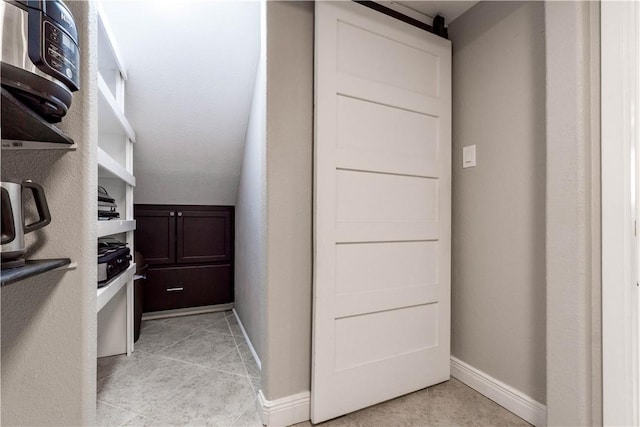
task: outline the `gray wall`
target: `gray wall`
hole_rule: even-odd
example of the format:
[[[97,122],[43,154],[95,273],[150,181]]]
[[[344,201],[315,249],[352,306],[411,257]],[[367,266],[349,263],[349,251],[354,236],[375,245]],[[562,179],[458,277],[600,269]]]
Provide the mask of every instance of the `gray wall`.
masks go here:
[[[263,349],[263,390],[267,399],[271,400],[310,389],[312,244],[313,85],[313,52],[314,2],[268,1],[267,6],[267,203],[268,254],[267,283],[265,303],[265,339]]]
[[[95,11],[93,2],[68,2],[78,25],[82,50],[81,87],[74,97],[70,111],[60,127],[67,131],[77,143],[77,151],[2,151],[2,177],[29,178],[42,184],[45,190],[52,217],[50,225],[27,236],[30,258],[70,257],[79,266],[73,270],[52,272],[1,288],[1,425],[95,425],[96,369],[96,224],[95,220],[97,172],[97,87],[93,84],[97,68]]]
[[[251,110],[245,139],[241,173],[236,199],[235,218],[236,233],[235,238],[235,308],[252,343],[259,357],[262,357],[265,293],[266,279],[266,125],[266,62],[265,51],[266,39],[262,37],[260,57],[256,74]]]
[[[545,339],[554,340],[549,347],[549,425],[597,424],[600,408],[597,386],[588,387],[588,376],[598,377],[598,343],[591,330],[598,323],[597,306],[597,244],[597,205],[597,159],[584,153],[594,147],[581,133],[590,119],[583,107],[564,109],[561,99],[577,101],[557,89],[585,85],[584,69],[569,69],[577,57],[589,56],[582,50],[597,26],[590,22],[587,3],[481,4],[450,26],[454,51],[453,125],[454,165],[461,165],[461,147],[470,143],[478,146],[478,168],[463,170],[454,166],[452,354],[545,404]],[[309,3],[268,2],[268,170],[269,262],[263,357],[263,388],[269,400],[310,389],[311,235],[313,55],[313,5]],[[545,249],[546,215],[549,219],[554,242],[583,242],[581,257],[571,258],[576,246],[558,246],[555,261]],[[581,297],[577,302],[571,289],[545,294],[545,287],[564,283],[562,272],[572,271],[577,281],[565,281],[564,288],[578,282]],[[573,177],[567,182],[561,172],[564,157],[582,155],[580,163],[571,163]],[[570,72],[546,83],[545,61]],[[546,129],[545,105],[560,108],[551,125],[561,127]],[[557,49],[546,51],[543,29],[553,20],[554,32],[546,36]],[[546,153],[547,130],[563,149]],[[482,114],[484,109],[496,112],[477,121],[470,113]],[[548,176],[545,162],[547,158],[558,162]],[[569,312],[568,322],[580,322],[569,330],[561,314]],[[559,190],[557,199],[546,194],[545,186]],[[545,333],[545,309],[550,313],[548,338]],[[581,207],[562,205],[580,197]],[[463,120],[476,125],[471,131],[464,129]],[[474,56],[472,50],[481,48],[487,55]],[[555,9],[545,20],[544,7]],[[573,130],[561,128],[570,119]],[[552,99],[545,100],[545,93],[556,93]],[[473,184],[477,179],[485,183],[481,188]],[[459,102],[464,89],[468,98]],[[561,40],[572,40],[572,45],[562,44]],[[512,68],[509,74],[498,65]],[[551,279],[547,285],[547,264]],[[465,61],[470,69],[459,68]],[[502,48],[491,50],[489,43]],[[588,184],[589,195],[581,186]],[[565,194],[561,188],[572,185]],[[499,151],[493,141],[501,142]]]
[[[453,145],[452,292],[452,355],[545,404],[545,296],[545,170],[546,154],[545,131],[545,75],[544,2],[482,2],[453,22],[449,28],[453,49]],[[476,144],[478,167],[462,169],[462,147]]]
[[[599,4],[595,2],[547,2],[545,9],[547,52],[546,112],[548,148],[547,177],[547,358],[548,366],[547,401],[547,421],[549,426],[590,425],[602,425],[601,257],[600,186],[600,56],[600,27]]]

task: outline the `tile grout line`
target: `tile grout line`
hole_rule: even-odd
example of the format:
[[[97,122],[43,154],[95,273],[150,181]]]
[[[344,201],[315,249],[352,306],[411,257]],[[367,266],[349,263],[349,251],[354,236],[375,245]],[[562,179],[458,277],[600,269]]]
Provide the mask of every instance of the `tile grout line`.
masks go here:
[[[147,350],[135,350],[144,356],[137,363],[154,356],[161,359],[179,362],[183,364],[205,369],[209,369],[229,375],[230,379],[234,381],[242,379],[249,382],[250,389],[255,393],[255,388],[253,382],[253,377],[249,374],[246,362],[240,350],[241,343],[236,335],[232,331],[229,319],[225,312],[224,317],[214,322],[211,325],[199,326],[189,330],[162,322],[164,326],[170,329],[187,331],[187,335],[177,341],[170,344],[151,351]],[[230,354],[235,350],[240,358],[244,374],[240,374],[223,370],[218,368],[178,359],[158,353],[184,342],[196,334],[202,331],[216,335],[229,336],[233,338],[233,348],[214,360],[217,362]],[[119,425],[123,425],[138,417],[149,420],[153,423],[161,423],[161,421],[139,412],[133,411],[105,401],[98,397],[95,401],[107,406],[121,411],[130,416]],[[255,396],[253,396],[252,402],[239,409],[238,415],[234,416],[232,424],[237,423],[240,418],[247,414],[255,404]],[[135,363],[130,366],[119,369],[101,379],[101,382],[118,375],[126,375],[126,372],[135,368]],[[228,334],[223,332],[206,329],[220,323],[222,327],[223,319],[227,328]]]
[[[131,365],[117,370],[110,374],[106,376],[105,376],[99,380],[97,380],[97,383],[109,378],[121,372],[127,371],[133,367],[133,365]],[[153,354],[151,353],[140,350],[136,350],[141,353],[146,355],[145,358],[147,358]],[[106,356],[109,357],[121,357],[125,355],[123,354],[119,355],[111,356]],[[128,356],[126,357],[130,357],[132,356]]]
[[[237,342],[233,334],[225,313],[223,318],[216,321],[211,325],[203,326],[196,330],[191,335],[167,347],[160,349],[159,352],[173,346],[174,346],[187,339],[196,333],[201,331],[205,331],[213,334],[232,337],[234,341],[234,348],[220,356],[216,361],[218,361],[226,356],[235,350],[237,351],[246,374],[246,377],[242,375],[209,366],[174,358],[164,355],[154,353],[154,355],[166,358],[167,359],[182,362],[187,364],[214,370],[241,378],[251,378],[239,350]],[[229,334],[221,333],[216,331],[212,331],[207,328],[221,322],[224,321],[228,328]]]
[[[207,330],[207,326],[203,326],[199,328],[191,331],[192,332],[179,340],[167,346],[160,348],[154,351],[160,351],[165,350],[170,347],[174,346],[190,338],[197,333],[201,331],[205,330],[210,333],[216,334],[218,332]],[[164,322],[161,323],[170,328],[177,329],[182,329],[182,328],[170,325]],[[157,353],[146,350],[137,350],[143,352],[145,352],[149,354],[158,355]],[[214,324],[219,322],[222,320],[226,320],[226,315],[225,318],[221,319],[218,321],[214,322]],[[224,333],[219,335],[225,335]],[[177,360],[176,358],[171,360]],[[156,319],[159,320],[164,320],[162,319]],[[154,321],[153,319],[149,321]]]
[[[159,351],[164,350],[185,340],[191,337],[196,334],[200,330],[196,330],[182,338],[176,342],[164,347],[162,347],[154,351]],[[170,325],[165,325],[170,328],[177,329],[181,329]],[[157,354],[150,351],[146,351],[148,353],[153,354]],[[135,350],[135,345],[134,347],[134,352]],[[145,352],[145,350],[141,351]]]
[[[253,408],[251,407],[255,407],[257,398],[254,398],[254,400],[244,408],[243,409],[238,417],[234,419],[234,420],[231,424],[231,426],[235,426],[239,419],[247,413]]]
[[[251,389],[256,396],[253,401],[253,405],[249,406],[236,418],[232,424],[233,425],[246,413],[250,410],[252,406],[254,406],[257,398],[257,391],[254,386],[252,378],[249,374],[243,355],[239,348],[237,336],[233,335],[233,331],[231,331],[231,326],[227,316],[225,317],[230,331],[235,341],[237,350],[244,368],[248,378]],[[245,339],[243,335],[242,337],[243,341]]]
[[[233,335],[233,331],[231,330],[231,326],[229,321],[227,317],[225,315],[225,320],[227,321],[227,325],[229,329],[229,330],[232,334],[236,348],[236,352],[237,351],[241,361],[245,372],[247,374],[247,378],[249,378],[249,382],[252,390],[253,390],[253,385],[250,379],[251,378],[248,372],[245,361],[239,348],[238,341],[235,335]]]
[[[123,426],[127,423],[134,419],[134,418],[139,417],[145,418],[158,423],[161,423],[161,421],[147,416],[143,414],[120,407],[120,406],[97,399],[96,402],[98,402],[104,405],[106,405],[119,410],[129,413],[133,415],[132,417],[117,425],[119,426]]]
[[[186,361],[181,359],[178,359],[164,355],[155,354],[154,356],[160,357],[167,360],[175,361],[183,363],[187,365],[193,366],[201,368],[213,370],[240,378],[252,378],[247,375],[247,376],[215,368],[211,366],[203,365],[193,362]],[[226,353],[223,357],[235,350],[233,349]]]
[[[161,354],[143,350],[136,350],[136,351],[146,355],[142,360],[144,360],[150,356],[154,356],[163,359],[181,363],[191,366],[195,366],[201,368],[210,369],[240,378],[250,378],[241,356],[240,358],[244,369],[247,374],[246,377],[236,373],[226,371],[212,367],[174,358]],[[188,339],[206,327],[202,327],[202,328],[194,330],[189,335],[170,345],[154,351],[160,352],[180,343]],[[111,378],[117,374],[125,374],[136,366],[132,365],[117,371],[101,379],[100,382],[103,382],[108,379]],[[234,350],[238,351],[239,356],[240,356],[237,344],[234,337],[234,349],[233,349],[221,356],[221,358],[232,352]],[[214,323],[218,323],[224,320],[229,328],[226,316]],[[167,327],[175,329],[181,329],[181,328],[165,324]],[[216,332],[206,331],[210,333],[216,334]],[[218,334],[221,335],[228,336],[223,334]]]
[[[249,382],[249,386],[254,393],[253,383],[250,375],[241,353],[237,338],[231,329],[231,323],[229,323],[229,319],[226,313],[224,318],[227,323],[227,327],[233,338],[233,341],[235,345],[235,350],[237,351],[245,373],[247,374],[246,378]],[[231,424],[233,427],[237,421],[253,406],[255,405],[255,396],[251,403],[241,410],[238,415]]]
[[[251,380],[252,379],[259,379],[259,378],[251,376],[248,371],[247,364],[247,360],[246,362],[239,347],[238,340],[240,337],[242,340],[242,344],[247,344],[245,340],[244,336],[235,336],[234,334],[234,339],[236,342],[236,346],[238,347],[238,351],[240,358],[247,373],[247,377]],[[252,389],[253,387],[253,382],[252,384]]]
[[[236,345],[236,351],[237,351],[241,361],[244,369],[247,374],[247,379],[249,380],[249,384],[254,394],[257,393],[255,389],[247,368],[245,361],[239,348],[238,341],[237,337],[233,333],[228,317],[225,317],[229,330],[232,334],[234,341]],[[251,404],[247,405],[239,414],[234,420],[231,424],[233,427],[237,423],[240,418],[244,415],[253,407],[255,407],[256,397],[254,397]]]
[[[208,369],[211,369],[240,378],[246,378],[250,380],[252,378],[249,374],[241,354],[239,348],[235,335],[231,332],[231,328],[226,315],[223,318],[218,320],[214,324],[222,322],[224,320],[229,331],[229,335],[222,333],[216,332],[205,329],[211,325],[201,327],[186,337],[166,347],[161,348],[157,351],[165,350],[182,342],[191,337],[198,332],[205,330],[207,332],[214,334],[233,337],[234,343],[234,348],[225,353],[217,359],[218,360],[226,356],[235,350],[237,351],[246,375],[247,376],[219,369],[209,366],[174,358],[163,354],[147,352],[145,353],[169,360],[181,362],[190,365]],[[163,322],[167,327],[178,328],[174,326],[168,325],[164,322]],[[144,350],[138,350],[144,353]]]

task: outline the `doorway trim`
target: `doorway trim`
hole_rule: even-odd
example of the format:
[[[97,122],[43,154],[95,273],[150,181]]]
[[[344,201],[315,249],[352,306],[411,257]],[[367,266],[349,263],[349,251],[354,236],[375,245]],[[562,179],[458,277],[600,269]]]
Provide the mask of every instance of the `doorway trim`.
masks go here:
[[[639,59],[638,50],[640,46],[640,5],[635,2],[601,2],[602,106],[602,239],[603,391],[603,425],[636,425],[640,423],[639,409],[640,390],[638,323],[639,319],[638,300],[638,243],[636,227],[638,219],[638,167],[639,163],[638,142],[638,102],[640,98]]]
[[[547,180],[546,203],[546,355],[546,400],[548,425],[601,425],[601,318],[600,314],[601,276],[600,115],[600,4],[593,2],[545,2],[546,73],[546,140],[547,157],[546,172]]]

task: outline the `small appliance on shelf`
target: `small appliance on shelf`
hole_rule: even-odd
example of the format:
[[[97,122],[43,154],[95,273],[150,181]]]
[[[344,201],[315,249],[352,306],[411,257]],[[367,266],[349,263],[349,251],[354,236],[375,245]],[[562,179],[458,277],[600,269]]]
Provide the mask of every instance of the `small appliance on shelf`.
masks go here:
[[[126,243],[120,241],[114,238],[98,238],[98,254],[97,258],[98,264],[98,288],[104,286],[112,279],[124,271],[129,267],[132,257]]]
[[[72,93],[80,88],[80,52],[78,44],[78,31],[71,12],[61,0],[41,0],[37,1],[17,0],[0,0],[0,27],[2,31],[2,47],[0,81],[2,88],[2,97],[1,134],[3,140],[22,141],[73,143],[72,139],[50,124],[59,122],[67,113],[72,101]]]
[[[5,269],[25,266],[26,243],[24,235],[48,225],[51,221],[51,217],[43,188],[30,180],[24,181],[6,179],[0,183],[1,197],[1,256],[1,268]],[[25,199],[23,193],[29,189],[32,193],[39,219],[35,222],[30,224],[25,224]]]
[[[120,217],[120,214],[116,211],[117,205],[114,198],[110,197],[108,193],[104,187],[98,185],[98,220],[105,220],[116,219]]]
[[[1,16],[3,25],[2,62],[2,86],[46,120],[52,123],[58,122],[66,114],[71,103],[72,93],[79,89],[80,57],[78,45],[78,32],[72,15],[67,6],[60,0],[30,1],[2,1]]]

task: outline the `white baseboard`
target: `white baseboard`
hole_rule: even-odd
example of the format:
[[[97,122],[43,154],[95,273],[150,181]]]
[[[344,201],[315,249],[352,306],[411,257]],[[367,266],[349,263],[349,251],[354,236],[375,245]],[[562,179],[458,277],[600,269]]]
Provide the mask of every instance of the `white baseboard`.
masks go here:
[[[233,313],[239,325],[241,330],[250,350],[253,357],[259,369],[261,370],[261,361],[257,353],[254,348],[250,339],[236,310],[233,307]]]
[[[538,427],[546,426],[546,406],[508,385],[452,356],[451,359],[451,375],[470,387],[507,409],[528,422]]]
[[[262,419],[262,423],[268,427],[275,426],[288,426],[309,420],[310,418],[310,391],[303,392],[271,401],[267,400],[264,395],[262,390],[259,389],[257,403],[258,411]]]

